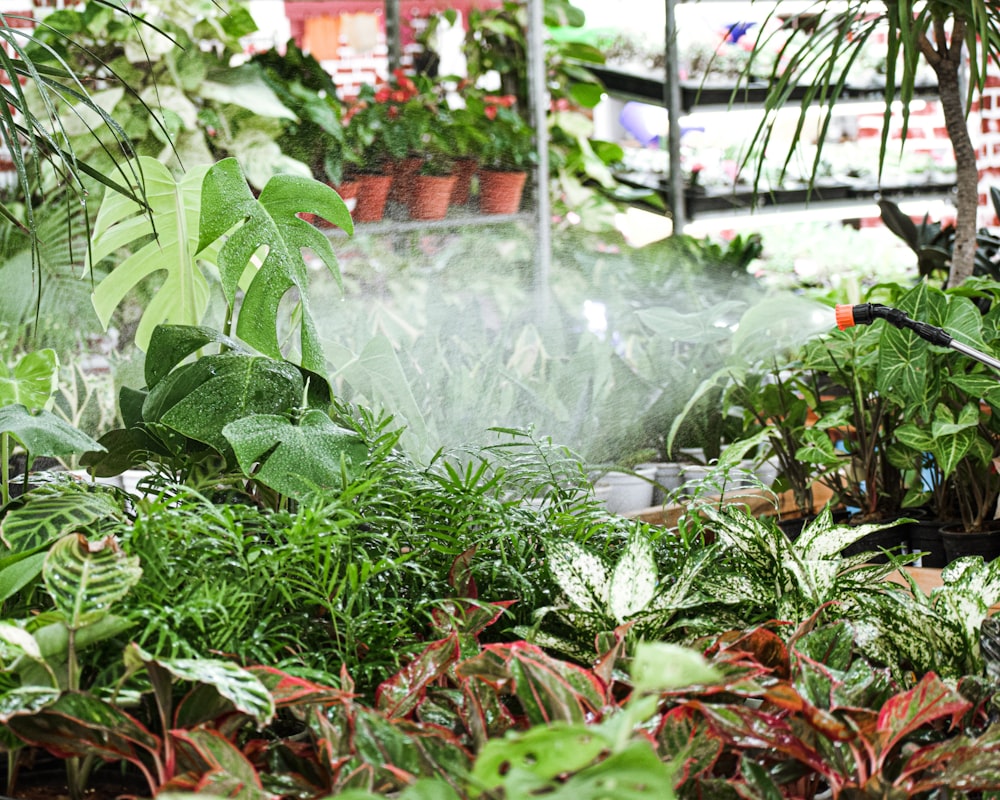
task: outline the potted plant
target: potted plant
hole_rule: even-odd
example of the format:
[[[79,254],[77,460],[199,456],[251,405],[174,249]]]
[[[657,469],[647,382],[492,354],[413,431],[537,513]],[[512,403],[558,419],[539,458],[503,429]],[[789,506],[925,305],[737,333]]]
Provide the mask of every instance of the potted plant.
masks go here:
[[[367,84],[362,86],[357,97],[346,105],[344,116],[344,172],[358,182],[357,204],[352,216],[356,222],[374,222],[381,219],[395,178],[391,168],[410,151],[406,131],[397,123],[404,98],[386,86],[380,88]]]
[[[516,108],[516,98],[512,95],[499,96],[486,94],[479,97],[469,97],[469,107],[477,112],[485,135],[485,141],[479,155],[480,210],[487,214],[512,214],[519,209],[528,171],[537,161],[533,130]]]

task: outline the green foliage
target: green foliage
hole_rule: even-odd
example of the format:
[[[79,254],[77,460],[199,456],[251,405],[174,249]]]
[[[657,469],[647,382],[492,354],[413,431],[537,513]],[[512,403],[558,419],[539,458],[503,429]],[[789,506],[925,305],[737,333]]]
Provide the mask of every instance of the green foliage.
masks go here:
[[[93,260],[100,260],[130,245],[138,248],[104,279],[94,292],[94,305],[105,326],[130,289],[161,270],[168,274],[145,310],[135,338],[141,349],[148,349],[152,328],[161,323],[196,325],[204,321],[210,298],[209,276],[216,275],[226,306],[227,325],[240,310],[236,331],[245,341],[275,357],[281,357],[278,339],[279,306],[290,289],[296,289],[301,328],[301,357],[304,365],[319,372],[325,369],[306,298],[308,283],[302,249],[306,247],[319,256],[339,281],[336,258],[329,241],[318,229],[295,216],[301,212],[317,213],[351,233],[353,225],[344,202],[330,187],[308,178],[280,174],[271,179],[256,199],[236,161],[229,158],[209,168],[195,169],[177,182],[162,164],[150,158],[138,161],[148,183],[152,215],[129,199],[108,195],[103,204],[94,229]]]

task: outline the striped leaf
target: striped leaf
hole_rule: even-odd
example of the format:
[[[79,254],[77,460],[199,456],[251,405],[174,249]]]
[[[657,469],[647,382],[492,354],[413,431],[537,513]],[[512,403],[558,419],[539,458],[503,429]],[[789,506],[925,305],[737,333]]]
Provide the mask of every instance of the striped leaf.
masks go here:
[[[67,534],[79,531],[103,520],[123,520],[125,517],[121,502],[106,491],[57,491],[37,490],[25,495],[23,503],[10,509],[0,523],[0,539],[14,553],[23,553],[56,540]]]
[[[127,556],[110,536],[99,542],[90,542],[82,534],[70,534],[58,540],[49,552],[43,567],[43,579],[57,609],[63,614],[64,622],[69,629],[76,630],[93,623],[108,615],[111,606],[125,596],[142,574],[138,558]]]

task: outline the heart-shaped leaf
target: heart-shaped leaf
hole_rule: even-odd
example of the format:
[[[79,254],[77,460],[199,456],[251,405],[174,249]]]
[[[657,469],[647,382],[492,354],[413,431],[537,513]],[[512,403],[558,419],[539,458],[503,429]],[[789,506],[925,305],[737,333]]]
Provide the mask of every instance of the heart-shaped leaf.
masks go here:
[[[55,351],[47,348],[24,354],[12,369],[0,360],[0,406],[20,404],[30,408],[43,408],[49,403],[55,390],[58,372],[58,359]]]
[[[96,452],[103,451],[104,447],[95,440],[56,415],[43,409],[31,410],[19,403],[0,407],[0,433],[10,433],[33,457],[40,456],[59,457],[77,453]]]
[[[284,416],[259,414],[242,418],[226,425],[222,432],[231,445],[242,470],[270,488],[295,499],[336,489],[346,478],[344,471],[363,462],[367,455],[367,448],[357,434],[334,424],[328,415],[317,409],[309,409],[303,413],[296,424]]]

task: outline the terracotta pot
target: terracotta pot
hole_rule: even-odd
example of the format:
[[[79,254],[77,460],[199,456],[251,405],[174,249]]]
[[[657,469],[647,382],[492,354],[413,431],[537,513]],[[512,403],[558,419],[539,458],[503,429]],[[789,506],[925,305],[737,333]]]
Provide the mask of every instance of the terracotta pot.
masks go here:
[[[390,171],[393,177],[392,187],[388,197],[395,202],[407,203],[413,189],[414,179],[418,173],[423,160],[419,157],[410,157],[393,162]]]
[[[408,198],[409,213],[411,218],[417,220],[437,220],[442,219],[446,216],[454,184],[456,179],[454,175],[442,176],[416,175],[413,179],[413,187]]]
[[[480,196],[480,211],[484,214],[514,214],[519,210],[522,196],[527,177],[527,172],[507,172],[491,170],[479,170]]]
[[[340,184],[332,187],[345,202],[349,211],[353,212],[357,204],[357,200],[360,187],[360,181],[356,180],[347,180]]]
[[[471,181],[478,168],[478,162],[470,157],[456,160],[453,173],[456,178],[449,204],[458,206],[468,204],[470,197]]]
[[[393,180],[393,175],[361,175],[358,180],[358,188],[355,208],[352,214],[354,222],[359,223],[377,222],[383,218],[386,203]]]

